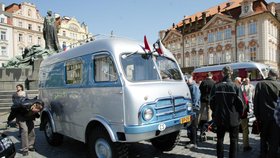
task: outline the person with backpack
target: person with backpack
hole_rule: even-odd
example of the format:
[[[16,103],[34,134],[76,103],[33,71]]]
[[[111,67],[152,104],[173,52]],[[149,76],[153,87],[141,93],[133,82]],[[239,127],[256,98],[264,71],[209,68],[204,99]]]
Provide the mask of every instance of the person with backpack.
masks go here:
[[[268,76],[265,80],[258,82],[255,88],[254,105],[254,114],[256,118],[260,124],[260,135],[261,139],[260,146],[260,157],[263,158],[270,157],[268,158],[273,158],[277,157],[277,152],[279,144],[280,134],[279,136],[280,131],[280,127],[278,126],[274,117],[275,108],[277,107],[277,102],[279,95],[280,88],[280,84],[277,80],[278,75],[279,77],[279,72],[273,69],[270,69],[268,75]]]

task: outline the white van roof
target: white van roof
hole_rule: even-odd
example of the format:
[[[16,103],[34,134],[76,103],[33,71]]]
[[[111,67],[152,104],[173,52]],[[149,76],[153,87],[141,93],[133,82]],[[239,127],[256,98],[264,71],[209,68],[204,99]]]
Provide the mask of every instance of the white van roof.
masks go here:
[[[240,69],[245,68],[247,69],[252,68],[256,68],[260,69],[260,70],[269,68],[270,67],[266,65],[261,63],[251,62],[238,62],[236,63],[232,63],[219,65],[209,66],[198,68],[197,68],[193,71],[194,73],[205,72],[220,71],[227,65],[228,65],[233,69]]]
[[[145,53],[144,52],[142,47],[144,46],[144,42],[141,42],[123,38],[115,37],[112,37],[108,38],[104,38],[95,40],[85,44],[66,51],[55,54],[43,60],[41,64],[41,67],[68,60],[85,55],[90,54],[97,52],[106,51],[113,54],[110,55],[117,57],[122,53],[127,52],[136,52],[136,51]],[[165,50],[164,55],[174,60],[176,60],[175,59],[171,52],[167,50]],[[150,48],[152,48],[151,45]]]

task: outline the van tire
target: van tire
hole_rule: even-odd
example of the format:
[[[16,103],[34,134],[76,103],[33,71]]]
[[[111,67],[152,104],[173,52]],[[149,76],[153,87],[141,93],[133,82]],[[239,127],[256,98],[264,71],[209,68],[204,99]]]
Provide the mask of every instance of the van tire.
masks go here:
[[[128,146],[124,143],[116,143],[112,142],[110,137],[105,128],[101,126],[96,126],[89,135],[89,138],[88,143],[87,143],[90,156],[90,158],[108,157],[109,158],[128,158]],[[97,146],[101,147],[106,150],[108,155],[107,156],[103,155],[104,156],[100,155],[98,157],[98,152],[95,150],[99,147]],[[103,154],[101,153],[99,152],[99,154]]]
[[[53,132],[53,128],[51,124],[51,122],[49,118],[46,118],[44,122],[44,133],[47,141],[50,145],[54,146],[58,146],[62,144],[63,140],[63,135],[59,134],[60,133],[55,133]]]
[[[180,137],[180,131],[178,131],[168,134],[152,139],[151,140],[152,145],[157,149],[161,151],[170,151],[176,146],[179,141]]]

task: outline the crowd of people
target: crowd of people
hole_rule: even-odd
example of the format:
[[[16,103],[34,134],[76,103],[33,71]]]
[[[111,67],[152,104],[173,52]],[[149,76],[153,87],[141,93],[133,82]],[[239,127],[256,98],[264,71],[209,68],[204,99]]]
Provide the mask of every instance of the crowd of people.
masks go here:
[[[186,77],[186,82],[189,87],[193,103],[193,107],[197,117],[189,128],[190,135],[190,142],[187,143],[186,148],[197,148],[197,130],[201,121],[202,116],[206,109],[207,122],[211,121],[215,123],[217,136],[216,153],[218,158],[224,157],[224,141],[225,133],[229,132],[230,143],[229,152],[229,157],[233,158],[237,157],[238,139],[239,132],[242,132],[243,148],[243,152],[247,152],[252,150],[249,140],[249,119],[255,120],[254,124],[260,129],[260,158],[277,158],[277,152],[280,142],[280,102],[279,96],[280,94],[280,82],[276,80],[280,74],[276,70],[272,69],[269,70],[267,78],[257,83],[256,86],[252,85],[248,77],[244,78],[238,77],[232,79],[233,72],[231,66],[225,66],[222,71],[223,79],[217,83],[212,79],[213,75],[209,72],[205,80],[198,84],[193,80],[191,76]]]

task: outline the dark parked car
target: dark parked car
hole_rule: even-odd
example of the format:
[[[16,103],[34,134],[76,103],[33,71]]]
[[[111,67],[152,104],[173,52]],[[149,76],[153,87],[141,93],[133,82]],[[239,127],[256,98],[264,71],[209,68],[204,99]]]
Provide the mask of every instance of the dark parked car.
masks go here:
[[[14,158],[16,153],[15,147],[14,144],[11,139],[4,134],[1,134],[0,139],[0,157],[3,158]]]

